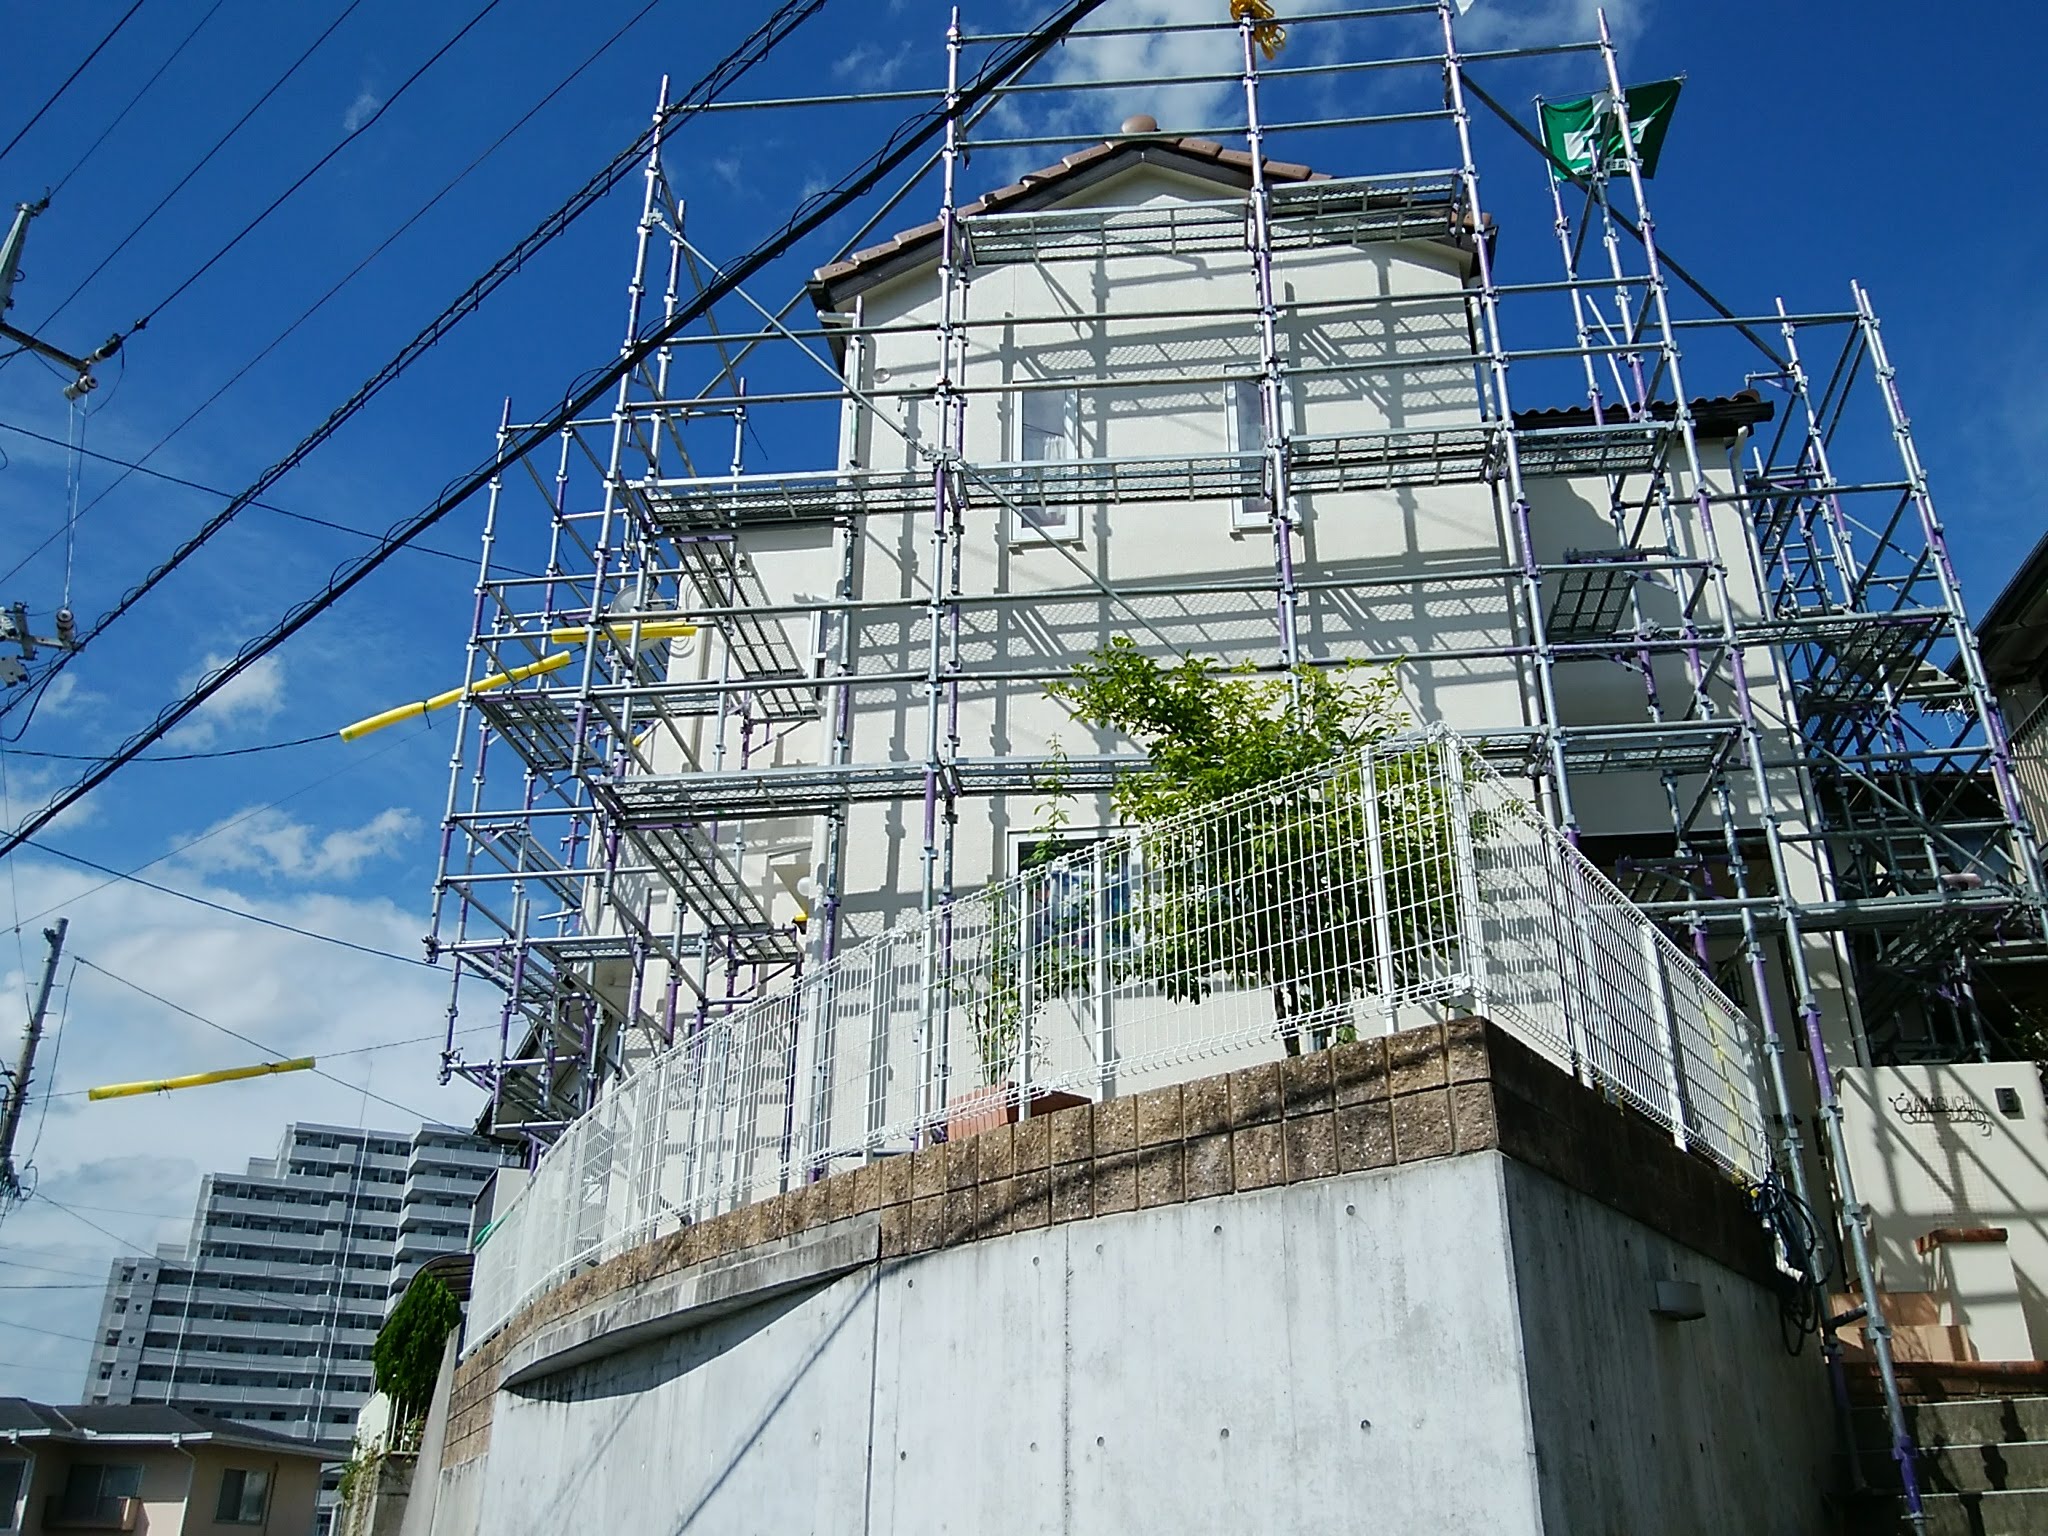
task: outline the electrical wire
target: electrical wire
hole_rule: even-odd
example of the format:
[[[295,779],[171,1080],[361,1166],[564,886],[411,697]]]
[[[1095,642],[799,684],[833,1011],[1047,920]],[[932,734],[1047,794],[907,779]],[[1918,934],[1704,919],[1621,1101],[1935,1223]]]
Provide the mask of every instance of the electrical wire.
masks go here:
[[[48,855],[176,899],[182,900],[218,913],[305,938],[416,968],[434,969],[428,961],[304,928],[256,913],[228,906],[190,892],[159,884],[49,845],[24,838],[16,846],[26,846]]]
[[[1782,1340],[1789,1355],[1801,1354],[1807,1337],[1820,1335],[1826,1323],[1828,1281],[1839,1269],[1839,1253],[1829,1253],[1819,1223],[1811,1209],[1796,1197],[1774,1167],[1748,1192],[1752,1208],[1777,1242],[1781,1261],[1776,1275]]]
[[[662,2],[649,0],[574,68],[528,108],[518,118],[336,282],[132,463],[99,453],[87,455],[125,470],[81,509],[80,515],[93,509],[133,473],[142,473],[232,500],[234,494],[146,468],[149,461],[345,289],[400,238],[459,187],[514,136],[617,45]],[[311,524],[374,540],[375,533],[297,513],[260,500],[249,504]],[[1,579],[13,576],[55,539],[54,533],[24,555]],[[419,552],[473,565],[476,557],[418,545]],[[1,427],[57,446],[57,440],[2,422]]]
[[[141,460],[132,461],[88,449],[78,450],[87,458],[226,500],[233,500],[235,493],[146,466],[146,458],[165,447],[183,424],[159,441]],[[266,501],[252,500],[248,505],[302,523],[373,541],[380,536],[372,531],[302,513]],[[54,447],[66,447],[65,441],[12,423],[0,422],[0,431],[11,432]],[[475,567],[477,556],[418,544],[415,552]],[[56,530],[16,562],[0,579],[5,581],[20,572],[37,555],[50,546],[62,532]],[[127,477],[122,475],[79,510],[80,517],[89,512]],[[196,410],[186,423],[198,416]]]
[[[150,754],[138,757],[137,762],[185,762],[224,759],[274,752],[338,739],[335,732],[323,732],[317,734],[288,740],[236,748],[197,752]],[[14,747],[0,747],[0,757],[22,757],[56,761],[99,761],[101,755],[88,753],[61,753]]]
[[[4,159],[38,123],[121,30],[140,8],[144,0],[134,0],[128,9],[66,78],[36,110],[29,119],[0,150],[0,161]]]
[[[101,976],[116,982],[172,1011],[250,1046],[274,1059],[284,1059],[291,1054],[182,1006],[82,956],[76,962]],[[401,1112],[424,1124],[437,1122],[436,1117],[373,1092],[366,1085],[350,1082],[315,1065],[313,1074]]]
[[[66,907],[73,906],[114,884],[131,881],[144,870],[175,857],[242,824],[363,767],[421,735],[430,733],[430,726],[424,725],[358,758],[351,754],[342,766],[265,803],[248,808],[241,813],[154,856],[25,919],[16,920],[17,942],[19,946],[21,929]],[[20,963],[26,988],[27,963],[24,955]],[[4,761],[0,761],[0,772],[4,772]]]
[[[791,32],[823,7],[827,0],[784,0],[783,4],[661,115],[661,123],[648,128],[463,292],[305,438],[197,530],[78,636],[73,648],[57,654],[45,674],[61,670],[226,526],[244,507],[265,493],[357,414],[521,268],[613,189],[643,158],[665,127],[716,99],[760,62]],[[14,711],[20,700],[0,702],[0,719]],[[385,545],[372,552],[381,565]]]
[[[431,529],[511,464],[532,452],[608,394],[617,383],[774,260],[854,204],[941,133],[952,116],[969,114],[1013,75],[1033,63],[1105,0],[1069,0],[1044,26],[991,57],[952,102],[906,119],[880,148],[832,187],[805,199],[782,227],[716,274],[696,295],[626,348],[615,361],[588,374],[549,418],[512,436],[482,465],[454,482],[437,500],[391,529],[379,546],[335,571],[323,589],[299,603],[269,630],[247,641],[234,656],[115,751],[0,840],[0,857],[6,856],[163,737],[253,665],[280,647],[382,567],[401,548]],[[720,90],[749,65],[714,71]],[[810,10],[825,0],[804,0]],[[58,664],[79,652],[60,653]]]
[[[116,244],[114,248],[44,318],[38,330],[47,328],[97,277],[219,153],[249,121],[289,80],[360,5],[363,0],[349,0],[349,4],[314,39],[243,114]]]
[[[194,270],[130,326],[124,336],[144,330],[158,314],[184,294],[358,138],[366,133],[431,69],[478,26],[505,0],[487,0],[458,31],[440,46],[363,119],[347,131],[341,139]]]
[[[91,1337],[67,1333],[30,1324],[22,1323],[0,1317],[0,1326],[71,1341],[91,1343],[96,1342]]]
[[[220,10],[226,0],[216,0],[159,65],[139,89],[132,93],[122,108],[51,189],[49,195],[55,198],[159,81],[190,44]]]

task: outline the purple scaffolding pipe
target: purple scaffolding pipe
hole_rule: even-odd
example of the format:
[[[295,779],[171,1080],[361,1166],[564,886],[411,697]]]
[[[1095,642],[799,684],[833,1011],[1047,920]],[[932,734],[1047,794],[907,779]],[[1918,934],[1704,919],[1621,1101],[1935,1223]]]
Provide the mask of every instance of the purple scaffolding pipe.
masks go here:
[[[1820,1010],[1806,962],[1798,908],[1791,889],[1746,672],[1745,653],[1735,634],[1731,599],[1678,356],[1674,343],[1666,287],[1614,50],[1604,12],[1599,17],[1601,51],[1637,213],[1650,294],[1671,375],[1674,400],[1673,420],[1685,447],[1705,549],[1713,561],[1712,572],[1743,733],[1779,894],[1788,952],[1797,984],[1824,1129],[1828,1136],[1841,1205],[1867,1309],[1866,1330],[1884,1390],[1893,1439],[1893,1451],[1912,1524],[1919,1533],[1926,1531],[1925,1515],[1917,1479],[1914,1444],[1899,1394],[1891,1347],[1890,1328],[1877,1293],[1876,1273],[1868,1247],[1868,1214],[1857,1201],[1820,1021]]]
[[[1578,846],[1579,830],[1566,769],[1565,738],[1556,697],[1550,644],[1545,634],[1540,571],[1531,536],[1530,509],[1522,476],[1491,258],[1472,145],[1469,108],[1466,104],[1450,0],[1439,0],[1438,12],[1445,53],[1447,93],[1460,149],[1459,179],[1463,190],[1479,285],[1491,402],[1498,413],[1503,445],[1511,530],[1518,543],[1523,594],[1537,665],[1537,709],[1550,752],[1552,809],[1569,843]]]
[[[1938,584],[1950,616],[1964,676],[1989,744],[1992,776],[2004,812],[2011,823],[2016,847],[2038,913],[2044,893],[2040,850],[2013,775],[2010,744],[2002,713],[1991,693],[1966,614],[1941,523],[1936,513],[1896,380],[1867,291],[1858,283],[1851,285],[1862,330],[1909,485],[1909,493],[1935,566]]]

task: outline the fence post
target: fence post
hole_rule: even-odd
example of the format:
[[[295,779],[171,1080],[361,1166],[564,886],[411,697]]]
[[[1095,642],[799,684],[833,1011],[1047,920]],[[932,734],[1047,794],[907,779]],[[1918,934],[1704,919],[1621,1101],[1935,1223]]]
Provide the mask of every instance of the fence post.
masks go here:
[[[1645,974],[1665,1054],[1669,1113],[1674,1144],[1684,1151],[1688,1146],[1688,1119],[1681,1043],[1671,1006],[1664,960],[1654,927],[1649,922],[1638,919],[1637,925]]]
[[[1367,861],[1375,986],[1379,994],[1384,1018],[1383,1033],[1393,1033],[1397,1006],[1392,930],[1389,914],[1390,902],[1382,829],[1378,777],[1379,757],[1370,743],[1363,750],[1363,808],[1366,825]]]
[[[871,1162],[879,1149],[879,1131],[886,1122],[886,1102],[891,993],[889,986],[897,929],[891,929],[878,940],[874,958],[871,985],[865,1137],[868,1157]]]
[[[1098,838],[1091,850],[1090,883],[1092,946],[1092,982],[1097,1037],[1098,1097],[1106,1101],[1116,1096],[1117,1061],[1113,1019],[1112,976],[1110,960],[1110,910],[1107,842]]]
[[[1488,1014],[1489,998],[1487,942],[1482,930],[1475,848],[1471,834],[1469,798],[1464,775],[1464,746],[1447,732],[1441,739],[1441,761],[1451,808],[1453,842],[1463,956],[1471,979],[1473,1012],[1482,1017]]]
[[[1019,1097],[1018,1117],[1028,1118],[1030,1104],[1031,1064],[1033,1049],[1032,1027],[1034,1008],[1033,922],[1031,876],[1030,871],[1020,871],[1016,878],[1019,899],[1016,904],[1017,942],[1018,1033],[1016,1074]]]

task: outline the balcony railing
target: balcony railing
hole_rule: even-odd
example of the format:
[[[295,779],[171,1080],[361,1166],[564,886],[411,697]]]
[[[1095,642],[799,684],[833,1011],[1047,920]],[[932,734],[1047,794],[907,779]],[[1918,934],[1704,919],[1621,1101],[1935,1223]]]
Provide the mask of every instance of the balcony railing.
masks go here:
[[[476,1255],[470,1346],[573,1272],[695,1220],[945,1136],[948,1122],[1055,1090],[1101,1099],[1469,1011],[1485,1015],[1558,1065],[1670,1126],[1674,1139],[1746,1178],[1766,1166],[1749,1024],[1701,970],[1460,739],[1439,729],[1384,743],[1171,821],[1096,842],[899,925],[646,1061],[560,1136],[518,1199],[498,1216]]]

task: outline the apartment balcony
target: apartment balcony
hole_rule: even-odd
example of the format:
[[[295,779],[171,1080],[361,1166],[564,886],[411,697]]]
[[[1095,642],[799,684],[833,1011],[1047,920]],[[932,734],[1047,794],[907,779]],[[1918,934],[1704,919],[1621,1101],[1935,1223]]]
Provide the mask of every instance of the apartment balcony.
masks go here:
[[[42,1525],[47,1530],[109,1531],[132,1532],[138,1530],[143,1510],[142,1499],[135,1497],[115,1497],[84,1501],[68,1501],[61,1495],[49,1495],[45,1501]]]

